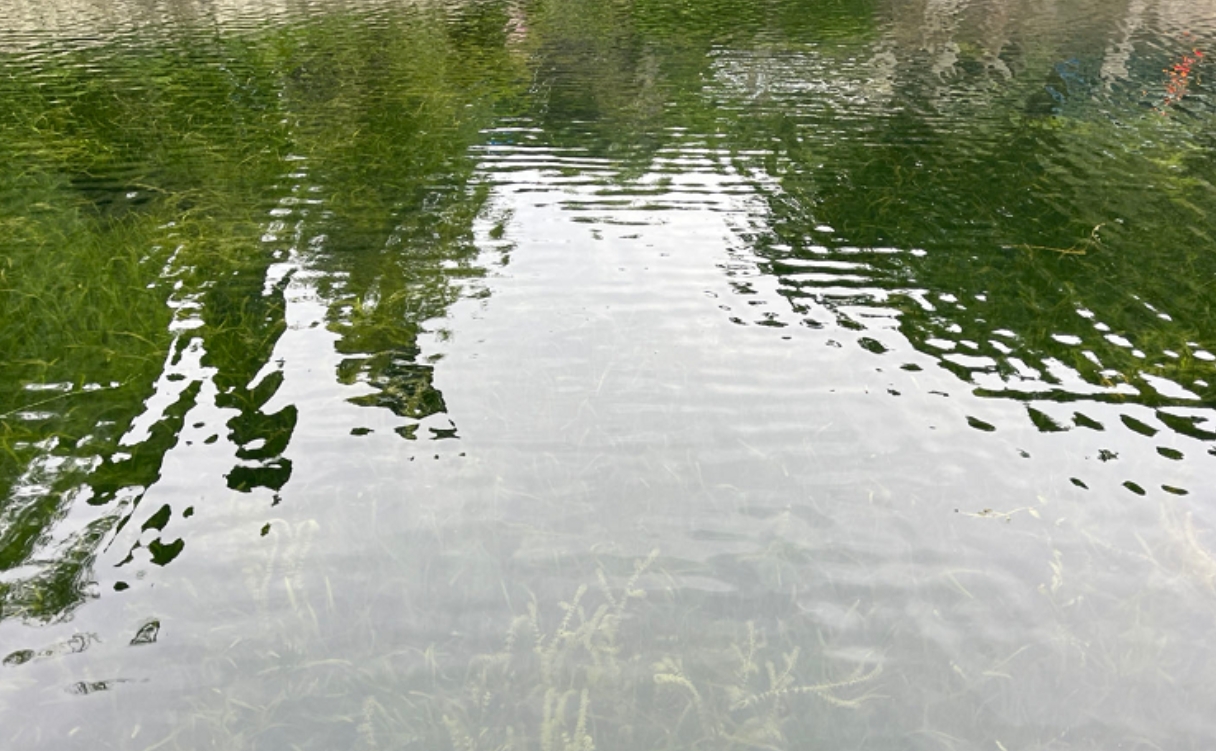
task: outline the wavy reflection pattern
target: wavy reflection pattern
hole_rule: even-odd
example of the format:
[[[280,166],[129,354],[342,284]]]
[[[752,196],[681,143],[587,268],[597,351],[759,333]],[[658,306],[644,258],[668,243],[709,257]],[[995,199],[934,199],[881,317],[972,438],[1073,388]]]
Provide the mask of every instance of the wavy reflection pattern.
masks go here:
[[[907,343],[959,378],[977,395],[1021,400],[1033,425],[1044,432],[1122,428],[1155,441],[1166,459],[1211,451],[1216,432],[1216,355],[1203,280],[1216,273],[1211,254],[1198,251],[1195,219],[1208,214],[1212,196],[1203,186],[1211,152],[1193,147],[1203,133],[1176,125],[1154,103],[1153,63],[1163,55],[1161,27],[1205,29],[1209,18],[1171,6],[1133,23],[1075,8],[1079,22],[1108,24],[1113,41],[1104,53],[1054,58],[1073,43],[1069,23],[1053,24],[1034,40],[1041,16],[987,18],[988,5],[962,3],[943,12],[944,23],[923,23],[897,7],[877,41],[829,45],[791,41],[758,50],[723,50],[715,58],[706,96],[734,122],[757,119],[776,137],[761,167],[777,187],[759,186],[768,203],[768,223],[747,233],[765,275],[774,275],[797,323],[815,328],[829,326],[871,353],[883,354]],[[1191,98],[1186,115],[1210,123],[1213,113],[1205,98]],[[1143,477],[1124,486],[1143,494]],[[971,426],[990,431],[999,427],[976,420]],[[1187,492],[1166,481],[1167,492]]]
[[[489,91],[512,83],[518,70],[487,55],[483,68],[459,62],[470,45],[501,45],[501,39],[466,38],[469,19],[458,13],[368,6],[357,11],[310,15],[302,5],[272,24],[238,13],[217,17],[226,32],[201,40],[187,33],[191,22],[162,14],[136,34],[119,13],[103,34],[71,43],[60,36],[83,21],[68,13],[48,27],[16,29],[6,36],[3,147],[20,167],[6,179],[5,196],[28,195],[28,201],[5,207],[5,220],[31,229],[6,245],[24,286],[5,299],[6,341],[11,339],[0,415],[5,427],[0,527],[0,618],[57,620],[97,593],[99,555],[130,572],[101,578],[120,590],[131,587],[146,565],[165,566],[183,553],[197,504],[222,494],[212,484],[277,505],[294,471],[289,449],[300,417],[298,404],[278,398],[285,380],[277,344],[295,315],[288,292],[320,301],[324,314],[302,325],[328,327],[341,361],[326,380],[355,387],[354,404],[385,409],[403,419],[396,430],[407,439],[457,437],[417,338],[481,277],[471,231],[486,194],[473,184],[469,145],[479,139]],[[60,319],[31,301],[63,296],[71,284]],[[175,462],[173,482],[154,493],[169,460]],[[52,254],[37,252],[54,232]],[[64,207],[50,216],[38,206]]]

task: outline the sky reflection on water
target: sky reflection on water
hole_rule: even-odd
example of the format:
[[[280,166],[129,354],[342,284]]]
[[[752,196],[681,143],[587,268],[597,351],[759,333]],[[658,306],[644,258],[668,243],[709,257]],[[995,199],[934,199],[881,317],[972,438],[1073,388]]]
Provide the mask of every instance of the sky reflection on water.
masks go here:
[[[1216,734],[1207,637],[1216,603],[1210,477],[1216,464],[1212,107],[1203,59],[1181,96],[1168,68],[1216,39],[1216,13],[1203,3],[558,3],[216,5],[20,5],[2,39],[0,153],[13,168],[0,184],[4,269],[0,535],[0,730],[5,748],[1049,748],[1205,748]]]

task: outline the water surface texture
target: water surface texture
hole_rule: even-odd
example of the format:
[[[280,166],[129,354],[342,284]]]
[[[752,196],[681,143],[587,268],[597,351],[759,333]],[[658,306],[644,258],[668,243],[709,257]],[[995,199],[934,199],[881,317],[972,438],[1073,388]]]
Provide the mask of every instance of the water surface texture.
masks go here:
[[[413,2],[3,0],[0,74],[0,749],[31,749],[411,749],[579,751],[618,749],[1209,749],[1216,738],[1216,208],[1216,6],[1209,0],[488,0]]]

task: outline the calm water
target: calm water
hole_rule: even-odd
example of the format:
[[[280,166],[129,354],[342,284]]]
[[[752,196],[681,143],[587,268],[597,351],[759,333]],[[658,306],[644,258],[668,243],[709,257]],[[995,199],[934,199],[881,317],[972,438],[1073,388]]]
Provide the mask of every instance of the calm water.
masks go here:
[[[1208,749],[1216,741],[1216,263],[1216,5],[1208,0],[579,0],[408,2],[2,0],[0,87],[0,747],[7,749],[538,749]]]

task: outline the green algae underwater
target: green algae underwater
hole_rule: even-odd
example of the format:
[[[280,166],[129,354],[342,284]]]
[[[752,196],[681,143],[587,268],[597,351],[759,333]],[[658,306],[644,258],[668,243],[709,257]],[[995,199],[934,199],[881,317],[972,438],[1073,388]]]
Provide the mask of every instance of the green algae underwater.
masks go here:
[[[1210,65],[1216,22],[1203,3],[784,1],[118,4],[105,10],[63,0],[39,9],[16,3],[0,43],[0,690],[0,746],[16,749],[736,749],[1205,748],[1214,736],[1208,634],[1216,608],[1212,475],[1216,464],[1216,195]]]

